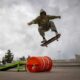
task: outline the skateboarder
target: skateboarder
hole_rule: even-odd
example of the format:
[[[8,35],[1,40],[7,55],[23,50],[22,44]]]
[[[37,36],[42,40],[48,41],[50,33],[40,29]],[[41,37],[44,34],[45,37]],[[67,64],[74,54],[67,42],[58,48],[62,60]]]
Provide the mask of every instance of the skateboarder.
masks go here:
[[[53,21],[50,21],[50,20],[58,18],[59,18],[60,20],[61,16],[55,16],[47,15],[46,11],[45,11],[42,9],[41,8],[40,15],[41,16],[39,16],[35,19],[28,23],[28,25],[37,24],[38,24],[39,27],[38,30],[43,39],[43,41],[41,41],[41,43],[46,42],[45,34],[46,30],[47,32],[50,28],[52,32],[53,30],[56,34],[57,36],[58,32]]]

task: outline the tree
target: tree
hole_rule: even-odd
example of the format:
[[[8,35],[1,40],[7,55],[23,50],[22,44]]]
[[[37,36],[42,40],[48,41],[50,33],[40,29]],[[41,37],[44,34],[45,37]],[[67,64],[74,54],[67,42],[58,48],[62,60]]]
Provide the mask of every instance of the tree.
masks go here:
[[[7,63],[11,63],[12,62],[14,57],[10,50],[9,49],[5,55],[5,57],[4,57]]]
[[[24,56],[18,59],[22,60],[20,61],[25,61],[26,59]]]
[[[3,57],[2,60],[2,64],[5,65],[6,63],[5,57]]]

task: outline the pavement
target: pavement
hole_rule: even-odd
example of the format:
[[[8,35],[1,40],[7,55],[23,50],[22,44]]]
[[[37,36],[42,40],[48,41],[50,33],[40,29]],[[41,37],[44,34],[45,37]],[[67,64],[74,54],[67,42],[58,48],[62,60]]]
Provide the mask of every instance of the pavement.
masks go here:
[[[1,70],[0,73],[0,80],[80,80],[80,67],[56,67],[52,69],[51,72],[47,72],[33,73],[23,71],[21,72],[12,71],[12,70],[2,72]]]

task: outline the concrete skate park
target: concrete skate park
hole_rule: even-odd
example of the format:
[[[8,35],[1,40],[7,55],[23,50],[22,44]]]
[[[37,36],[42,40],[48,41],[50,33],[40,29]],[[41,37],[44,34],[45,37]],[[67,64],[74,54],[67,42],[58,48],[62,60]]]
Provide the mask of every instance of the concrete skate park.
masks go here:
[[[50,72],[42,72],[32,73],[28,71],[25,71],[24,69],[18,72],[17,72],[15,68],[14,69],[10,69],[6,71],[0,71],[0,80],[80,80],[80,62],[74,61],[62,61],[64,60],[60,61],[61,60],[57,61],[59,60],[55,61],[57,60],[54,61],[54,66],[52,68]]]

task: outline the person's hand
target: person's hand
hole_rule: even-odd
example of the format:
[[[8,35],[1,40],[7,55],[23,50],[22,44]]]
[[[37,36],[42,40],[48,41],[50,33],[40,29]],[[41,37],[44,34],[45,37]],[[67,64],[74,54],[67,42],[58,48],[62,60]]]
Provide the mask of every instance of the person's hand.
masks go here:
[[[33,23],[28,23],[28,25],[31,25]]]
[[[58,16],[59,19],[61,19],[61,16]]]

